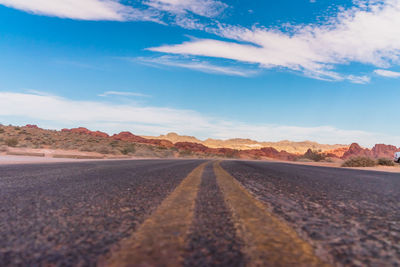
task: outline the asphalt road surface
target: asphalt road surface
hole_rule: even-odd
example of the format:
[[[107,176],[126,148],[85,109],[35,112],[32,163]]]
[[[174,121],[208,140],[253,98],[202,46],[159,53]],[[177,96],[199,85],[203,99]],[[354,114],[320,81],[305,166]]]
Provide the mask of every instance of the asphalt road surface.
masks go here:
[[[321,266],[325,265],[342,266],[400,266],[400,174],[307,166],[267,162],[231,161],[218,162],[199,160],[138,160],[134,161],[108,161],[0,166],[0,266],[177,266]]]

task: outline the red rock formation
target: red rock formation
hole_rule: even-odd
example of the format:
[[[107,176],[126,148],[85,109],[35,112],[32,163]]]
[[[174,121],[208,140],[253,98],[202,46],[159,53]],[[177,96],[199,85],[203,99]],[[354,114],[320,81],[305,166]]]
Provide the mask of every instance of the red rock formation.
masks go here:
[[[194,152],[203,153],[207,153],[210,149],[208,147],[198,143],[188,142],[177,142],[176,144],[175,142],[175,147],[179,149],[180,150],[188,150]]]
[[[163,147],[170,148],[174,146],[172,142],[165,140],[151,139],[147,139],[140,136],[138,136],[126,131],[127,132],[122,132],[118,134],[114,134],[112,137],[113,139],[118,140],[132,142],[147,144],[155,145]]]
[[[118,133],[120,134],[115,134],[111,137],[114,138],[112,139],[124,141],[137,142],[142,143],[148,140],[144,138],[133,134],[127,131],[123,132]]]
[[[381,144],[377,144],[372,148],[371,153],[370,151],[372,157],[377,158],[392,158],[394,155],[394,153],[400,151],[400,147],[399,150],[396,146],[390,145]]]
[[[238,156],[239,151],[237,150],[232,149],[228,148],[210,148],[202,144],[190,142],[177,142],[176,144],[175,142],[175,147],[183,151],[189,151],[200,154],[210,154],[228,157],[233,157]]]
[[[96,137],[101,137],[106,138],[110,136],[106,133],[98,131],[91,131],[86,128],[82,127],[77,127],[79,128],[65,129],[60,130],[63,132],[77,133],[80,134],[85,134],[90,135]]]
[[[40,128],[36,125],[30,124],[28,124],[24,127],[31,128],[39,129]]]
[[[349,147],[348,151],[346,151],[342,157],[343,159],[347,159],[351,157],[364,156],[364,157],[377,158],[392,158],[395,152],[399,151],[400,149],[396,148],[395,146],[382,144],[376,144],[371,150],[366,148],[361,148],[358,144],[354,143]]]
[[[280,152],[274,148],[270,147],[264,147],[266,148],[259,149],[247,150],[243,150],[239,151],[239,157],[243,159],[259,159],[268,158],[284,160],[293,160],[298,157],[297,156],[297,155],[289,153],[285,151],[280,151]]]
[[[369,150],[363,148],[356,143],[352,143],[347,151],[343,154],[342,158],[344,159],[348,159],[348,158],[360,156],[369,157]]]
[[[335,149],[331,150],[325,151],[324,152],[325,155],[326,153],[327,157],[336,158],[342,158],[344,155],[349,149],[349,147],[342,147],[340,148]]]

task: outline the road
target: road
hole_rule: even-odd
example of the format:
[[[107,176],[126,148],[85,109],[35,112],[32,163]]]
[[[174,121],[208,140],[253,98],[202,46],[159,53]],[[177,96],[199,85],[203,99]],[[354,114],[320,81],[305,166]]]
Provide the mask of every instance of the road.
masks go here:
[[[386,266],[400,266],[400,174],[296,165],[283,163],[246,161],[165,160],[137,160],[133,161],[103,161],[0,166],[0,266],[180,266]]]

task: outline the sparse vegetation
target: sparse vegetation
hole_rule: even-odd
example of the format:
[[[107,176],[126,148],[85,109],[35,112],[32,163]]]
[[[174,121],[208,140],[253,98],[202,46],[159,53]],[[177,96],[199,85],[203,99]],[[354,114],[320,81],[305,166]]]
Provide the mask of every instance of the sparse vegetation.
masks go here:
[[[342,167],[372,167],[376,166],[376,161],[368,157],[355,157],[347,160],[342,164]]]
[[[192,151],[188,150],[183,150],[179,152],[179,155],[185,157],[185,156],[189,156],[192,155]]]
[[[303,158],[308,159],[312,161],[313,161],[317,162],[322,161],[326,159],[326,155],[324,154],[320,151],[313,150],[309,149],[304,155]]]
[[[393,160],[386,158],[380,158],[377,160],[377,164],[383,166],[393,166],[395,165]]]
[[[10,138],[5,140],[5,144],[10,147],[15,147],[17,146],[19,142],[17,138]]]
[[[133,144],[129,144],[125,146],[121,151],[122,154],[126,155],[130,154],[134,154],[136,151],[135,145]]]

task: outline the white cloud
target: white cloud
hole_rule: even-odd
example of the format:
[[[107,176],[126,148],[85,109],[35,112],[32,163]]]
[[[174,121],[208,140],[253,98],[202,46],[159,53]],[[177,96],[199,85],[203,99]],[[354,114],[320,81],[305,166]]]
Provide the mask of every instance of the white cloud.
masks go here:
[[[148,64],[162,65],[174,67],[185,68],[202,72],[216,74],[221,74],[233,76],[237,76],[248,77],[257,73],[257,71],[250,70],[232,67],[215,65],[205,61],[201,61],[196,59],[183,59],[175,57],[167,56],[162,56],[160,57],[141,57],[137,58],[138,61]]]
[[[189,12],[202,16],[207,17],[214,17],[220,14],[228,6],[220,1],[210,0],[148,0],[143,3],[159,10],[170,12],[170,13],[183,15]]]
[[[329,126],[313,127],[299,127],[279,125],[259,124],[252,124],[207,117],[195,111],[169,108],[114,104],[102,102],[72,100],[55,96],[5,92],[0,92],[0,108],[1,123],[11,123],[17,120],[26,123],[38,123],[46,127],[57,128],[82,126],[95,130],[100,130],[112,133],[127,130],[137,134],[156,135],[172,131],[204,138],[233,138],[238,137],[255,139],[261,141],[278,141],[284,139],[297,141],[310,140],[326,143],[346,143],[357,142],[365,146],[371,146],[376,143],[389,143],[399,146],[400,136],[391,136],[383,134],[352,130],[344,130]]]
[[[153,11],[136,9],[130,6],[123,5],[116,0],[0,0],[0,4],[35,14],[82,20],[107,20],[118,21],[135,20],[158,21],[158,14]]]
[[[145,94],[133,92],[117,91],[107,91],[103,93],[98,95],[99,96],[103,97],[112,96],[129,96],[144,97],[148,97],[150,96]]]
[[[347,76],[347,80],[348,80],[353,83],[360,84],[364,84],[369,83],[371,79],[369,78],[371,77],[366,76],[362,76],[349,75]]]
[[[377,69],[377,70],[373,71],[377,74],[384,77],[393,78],[399,78],[400,76],[400,72],[388,71],[390,70]]]
[[[377,66],[384,67],[400,63],[400,0],[389,0],[381,1],[372,0],[368,1],[357,1],[358,6],[341,12],[335,17],[328,20],[324,25],[299,25],[291,26],[289,31],[283,31],[273,28],[266,28],[254,27],[250,29],[237,26],[224,25],[217,29],[208,28],[207,30],[232,41],[224,41],[212,39],[195,39],[176,45],[167,45],[149,49],[158,52],[229,59],[256,64],[263,68],[271,68],[282,67],[302,72],[311,77],[329,80],[348,80],[359,83],[368,81],[368,77],[352,75],[344,75],[334,71],[335,66],[355,62]]]
[[[213,0],[149,0],[137,1],[137,9],[130,5],[120,3],[120,0],[0,0],[0,5],[3,5],[35,14],[81,20],[99,20],[122,21],[152,21],[160,23],[164,13],[172,14],[176,16],[175,23],[184,28],[199,29],[204,26],[195,19],[190,17],[189,14],[194,14],[205,17],[214,17],[221,13],[228,5],[221,2]]]

